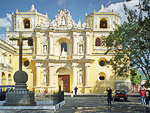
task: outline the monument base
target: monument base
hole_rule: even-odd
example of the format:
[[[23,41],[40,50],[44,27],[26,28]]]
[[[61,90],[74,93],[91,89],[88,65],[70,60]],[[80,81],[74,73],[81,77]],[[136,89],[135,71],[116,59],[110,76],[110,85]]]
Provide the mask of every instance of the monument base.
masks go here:
[[[35,106],[36,104],[35,100],[34,99],[34,92],[28,91],[13,91],[6,93],[6,99],[4,104],[2,105],[5,106]]]

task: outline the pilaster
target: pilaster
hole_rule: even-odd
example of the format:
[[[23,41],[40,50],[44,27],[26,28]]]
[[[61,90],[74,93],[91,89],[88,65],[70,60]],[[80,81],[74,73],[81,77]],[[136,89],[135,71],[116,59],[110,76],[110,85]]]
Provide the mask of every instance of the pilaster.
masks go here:
[[[89,49],[90,44],[89,40],[89,36],[86,36],[86,55],[89,55],[89,51],[90,47]]]
[[[77,53],[77,36],[74,35],[73,38],[73,55],[76,55]]]
[[[90,65],[91,64],[87,63],[85,65],[85,86],[88,87],[89,85],[90,72]]]
[[[49,65],[49,86],[52,87],[53,87],[54,77],[53,78],[54,72],[53,74],[54,68],[54,67],[52,63],[49,63],[48,67]]]
[[[39,63],[37,63],[35,64],[36,68],[36,87],[39,87],[41,82],[41,78],[40,80],[41,76],[41,64]]]
[[[77,63],[72,63],[73,75],[72,83],[72,87],[73,87],[77,86]]]
[[[41,43],[40,45],[40,36],[37,36],[36,46],[37,50],[36,48],[36,54],[39,55],[40,55],[41,48],[40,47]]]
[[[49,45],[50,43],[49,48],[49,54],[52,55],[53,55],[53,33],[51,31],[49,34]]]

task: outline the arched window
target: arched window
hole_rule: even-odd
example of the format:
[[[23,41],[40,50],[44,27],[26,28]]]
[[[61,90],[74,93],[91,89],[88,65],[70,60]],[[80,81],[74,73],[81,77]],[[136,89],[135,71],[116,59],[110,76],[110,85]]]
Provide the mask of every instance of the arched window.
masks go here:
[[[61,53],[63,49],[64,47],[64,51],[67,52],[67,44],[63,42],[61,45]]]
[[[24,27],[25,29],[28,28],[26,29],[30,28],[30,20],[26,18],[25,20],[24,18]]]
[[[8,74],[8,78],[11,79],[11,74]]]
[[[107,28],[107,20],[104,18],[100,20],[100,28]]]
[[[95,46],[101,46],[101,42],[100,38],[96,38],[95,42]]]
[[[6,85],[6,77],[4,72],[2,72],[2,85]]]

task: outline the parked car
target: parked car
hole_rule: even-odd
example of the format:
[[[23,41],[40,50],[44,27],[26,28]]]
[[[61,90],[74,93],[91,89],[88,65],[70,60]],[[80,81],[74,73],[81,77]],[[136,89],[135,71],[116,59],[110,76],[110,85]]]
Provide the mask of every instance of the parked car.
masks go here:
[[[114,101],[122,99],[125,101],[127,101],[128,97],[128,96],[124,90],[116,90],[112,97],[113,97],[113,99]]]

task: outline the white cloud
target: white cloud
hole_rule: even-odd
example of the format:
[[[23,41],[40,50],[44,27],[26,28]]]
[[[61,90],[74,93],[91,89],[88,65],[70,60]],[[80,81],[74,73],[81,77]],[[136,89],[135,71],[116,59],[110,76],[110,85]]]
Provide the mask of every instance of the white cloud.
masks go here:
[[[127,21],[127,15],[125,15],[124,7],[123,4],[125,4],[126,5],[128,9],[130,9],[134,10],[134,9],[138,10],[136,6],[135,8],[135,5],[138,5],[139,1],[140,0],[133,0],[129,2],[124,1],[126,2],[121,2],[109,5],[109,6],[105,8],[105,10],[110,11],[115,10],[113,11],[119,14],[120,14],[121,18],[121,24],[125,21]]]
[[[5,35],[6,34],[0,34],[0,39],[4,40],[5,41],[6,40]]]
[[[109,0],[106,5],[107,6],[111,4],[112,2],[113,1]]]
[[[6,14],[6,17],[2,18],[0,18],[0,27],[5,27],[9,26],[10,28],[11,24],[11,20],[12,22],[11,15],[12,14]]]
[[[67,0],[58,0],[58,6],[62,6],[65,5],[66,1]]]
[[[6,14],[9,21],[13,21],[12,20],[11,16],[13,15],[6,13],[8,14]]]

